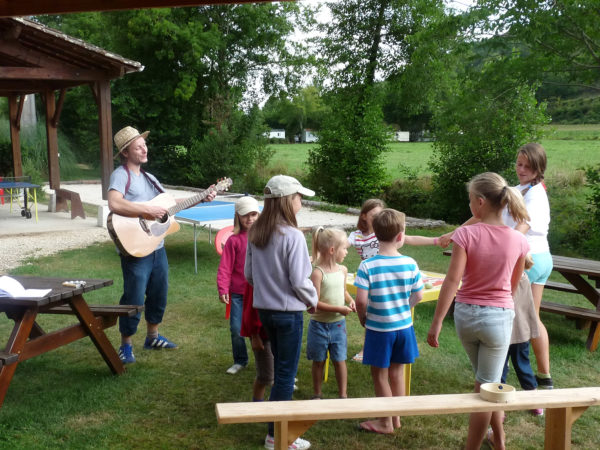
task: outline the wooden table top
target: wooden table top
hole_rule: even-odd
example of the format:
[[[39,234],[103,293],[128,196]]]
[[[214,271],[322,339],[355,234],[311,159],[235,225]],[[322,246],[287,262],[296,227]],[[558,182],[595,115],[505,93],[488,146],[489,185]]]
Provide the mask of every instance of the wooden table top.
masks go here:
[[[64,300],[83,293],[109,286],[113,284],[113,280],[109,279],[95,279],[56,277],[16,276],[11,276],[18,281],[27,289],[52,289],[46,296],[39,298],[22,298],[0,297],[0,311],[5,307],[12,307],[21,306],[25,307],[50,305],[56,303],[63,303]],[[80,280],[86,282],[85,286],[77,287],[63,286],[64,281]]]
[[[600,277],[600,261],[553,255],[553,269],[562,272],[567,272],[587,275],[594,278]]]

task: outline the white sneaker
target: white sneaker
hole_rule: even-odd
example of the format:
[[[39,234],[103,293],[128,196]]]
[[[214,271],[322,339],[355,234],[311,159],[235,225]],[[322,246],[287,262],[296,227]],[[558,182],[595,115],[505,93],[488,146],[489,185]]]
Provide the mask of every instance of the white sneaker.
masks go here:
[[[241,365],[236,363],[237,364],[233,364],[226,372],[228,374],[236,374],[245,367]]]
[[[299,437],[293,443],[288,446],[288,450],[305,450],[310,448],[311,446],[310,442]],[[267,449],[274,449],[274,436],[266,435],[264,447]]]

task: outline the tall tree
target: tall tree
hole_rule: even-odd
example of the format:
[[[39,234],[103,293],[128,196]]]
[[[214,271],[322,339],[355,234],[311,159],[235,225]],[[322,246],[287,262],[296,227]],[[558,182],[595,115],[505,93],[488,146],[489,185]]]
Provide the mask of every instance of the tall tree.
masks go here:
[[[410,37],[427,25],[432,18],[443,13],[443,3],[436,0],[413,0],[409,1],[393,0],[343,0],[329,5],[333,20],[319,27],[324,36],[320,42],[322,76],[331,81],[327,98],[332,112],[320,134],[318,148],[311,152],[309,158],[311,180],[318,192],[333,201],[356,204],[367,196],[376,195],[380,192],[385,179],[381,156],[386,151],[387,131],[382,123],[381,99],[375,86],[376,81],[402,72],[410,60],[412,49]]]

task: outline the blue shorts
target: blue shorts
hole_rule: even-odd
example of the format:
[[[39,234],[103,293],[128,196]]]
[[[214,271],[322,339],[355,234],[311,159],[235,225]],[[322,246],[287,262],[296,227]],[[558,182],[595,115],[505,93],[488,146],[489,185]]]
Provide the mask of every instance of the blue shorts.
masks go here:
[[[307,337],[307,359],[320,362],[327,360],[327,352],[329,349],[330,359],[335,362],[347,360],[347,345],[346,322],[344,318],[342,320],[330,323],[321,322],[314,320],[309,321]]]
[[[382,332],[366,329],[363,356],[363,364],[374,366],[380,368],[389,368],[391,363],[398,364],[412,364],[419,354],[416,338],[413,326],[404,329],[392,331]]]
[[[481,383],[500,382],[511,338],[514,313],[514,309],[468,304],[457,302],[455,304],[454,317],[457,334],[464,348],[467,353],[476,376],[476,380]]]
[[[552,271],[553,267],[553,261],[550,252],[544,252],[531,255],[534,262],[534,265],[528,270],[526,272],[527,275],[531,284],[535,284],[544,285],[548,279]]]

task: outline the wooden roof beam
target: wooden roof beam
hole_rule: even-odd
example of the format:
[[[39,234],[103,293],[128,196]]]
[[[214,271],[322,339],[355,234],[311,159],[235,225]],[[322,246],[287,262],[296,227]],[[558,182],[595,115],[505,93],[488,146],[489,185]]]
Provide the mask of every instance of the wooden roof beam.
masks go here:
[[[132,9],[193,6],[213,4],[252,3],[269,2],[273,0],[168,0],[51,0],[0,0],[0,17],[17,16],[24,16],[46,14],[57,14],[77,12],[121,10]]]
[[[0,67],[0,80],[45,80],[92,81],[101,79],[112,78],[108,73],[101,71],[84,70],[71,68],[63,66],[61,69],[54,68],[24,67]]]

